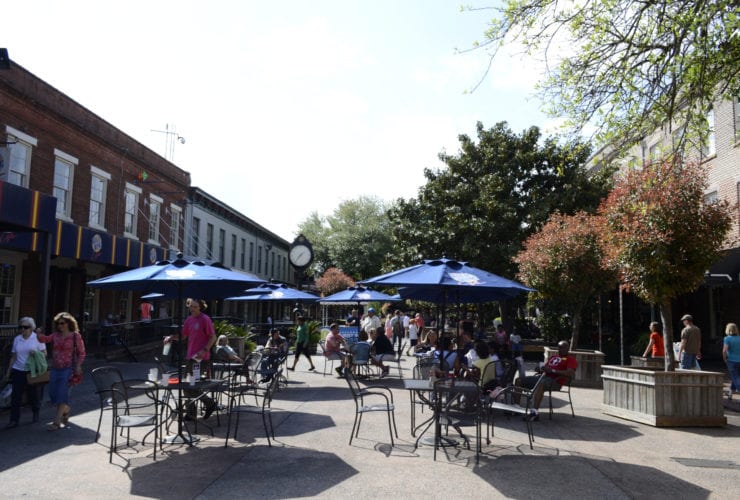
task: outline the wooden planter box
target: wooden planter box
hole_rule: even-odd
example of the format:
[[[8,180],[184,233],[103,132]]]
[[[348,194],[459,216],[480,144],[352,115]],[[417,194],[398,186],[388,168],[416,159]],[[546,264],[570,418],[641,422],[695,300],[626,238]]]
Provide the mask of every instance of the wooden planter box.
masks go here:
[[[723,374],[715,372],[684,370],[666,372],[661,369],[627,367],[621,366],[606,365],[602,367],[603,391],[602,411],[607,414],[658,427],[691,426],[713,427],[727,425],[722,399]]]
[[[569,356],[575,356],[577,363],[577,367],[575,376],[571,383],[572,386],[583,387],[602,387],[601,368],[604,361],[604,353],[597,351],[574,350],[569,352]],[[550,356],[558,353],[558,348],[545,346],[544,349],[544,361],[546,362]]]
[[[631,356],[630,358],[632,367],[644,367],[660,369],[664,369],[665,364],[664,357],[654,357],[646,358],[638,356]],[[674,360],[674,367],[678,368],[678,362]]]

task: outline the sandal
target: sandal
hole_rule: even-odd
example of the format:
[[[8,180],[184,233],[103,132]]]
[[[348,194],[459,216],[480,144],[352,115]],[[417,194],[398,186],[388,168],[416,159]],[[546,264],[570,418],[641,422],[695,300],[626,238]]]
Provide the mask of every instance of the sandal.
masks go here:
[[[64,427],[65,426],[68,424],[69,416],[70,415],[69,412],[64,414],[63,414],[61,418],[61,423]]]
[[[61,429],[62,427],[59,425],[55,423],[51,423],[47,425],[47,430],[50,431],[57,431]]]

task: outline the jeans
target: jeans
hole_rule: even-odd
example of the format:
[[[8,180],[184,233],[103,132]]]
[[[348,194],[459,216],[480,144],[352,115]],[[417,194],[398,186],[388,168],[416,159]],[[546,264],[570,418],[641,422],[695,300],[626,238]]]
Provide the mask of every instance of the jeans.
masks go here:
[[[740,362],[736,362],[728,360],[727,365],[731,380],[731,384],[730,389],[735,392],[740,392]]]
[[[696,363],[696,359],[697,359],[695,354],[690,354],[684,351],[681,355],[680,364],[680,368],[688,370],[695,368]]]

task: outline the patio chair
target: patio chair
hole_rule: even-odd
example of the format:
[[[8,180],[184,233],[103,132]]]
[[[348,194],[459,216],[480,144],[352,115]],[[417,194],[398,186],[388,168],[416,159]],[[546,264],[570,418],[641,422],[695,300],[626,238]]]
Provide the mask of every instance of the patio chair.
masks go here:
[[[571,385],[572,379],[568,377],[566,383],[562,385],[558,392],[567,393],[573,419],[575,416],[574,409],[572,401],[571,392]],[[550,386],[548,389],[549,415],[549,419],[552,419],[553,413],[552,394],[553,390]]]
[[[100,436],[100,429],[102,421],[103,413],[113,409],[112,387],[114,383],[122,383],[121,390],[125,392],[128,400],[128,394],[122,373],[118,368],[110,366],[102,366],[92,370],[91,374],[95,388],[95,393],[99,399],[100,411],[94,442],[97,442]],[[146,401],[129,402],[129,407],[148,406],[150,403]]]
[[[227,448],[231,429],[232,416],[236,413],[236,420],[233,437],[235,439],[237,438],[239,423],[241,414],[257,414],[261,415],[265,432],[268,442],[268,446],[271,446],[270,435],[275,440],[274,428],[272,420],[271,402],[280,380],[280,372],[277,372],[272,378],[265,388],[260,401],[254,390],[254,384],[245,383],[238,387],[229,387],[229,398],[227,428],[225,444]],[[244,396],[249,394],[255,394],[256,402],[254,405],[243,403]]]
[[[481,439],[483,414],[483,407],[481,394],[477,381],[454,379],[441,379],[434,383],[435,424],[440,427],[443,422],[448,432],[450,426],[454,428],[470,450],[470,441],[462,429],[464,423],[472,422],[475,429],[475,442],[476,462],[478,462],[480,453],[482,449]],[[434,447],[434,457],[435,461],[440,437],[439,435]]]
[[[370,353],[371,345],[366,342],[359,342],[352,345],[350,350],[352,355],[351,360],[351,369],[355,376],[360,376],[361,370],[364,376],[370,376],[370,370],[371,366],[370,359]]]
[[[130,428],[145,427],[151,427],[150,431],[142,438],[141,445],[145,444],[146,436],[153,432],[154,436],[153,459],[156,460],[157,443],[162,450],[162,444],[159,438],[159,431],[160,427],[159,412],[160,402],[154,398],[151,398],[149,404],[143,404],[139,402],[134,406],[130,400],[130,390],[126,384],[141,382],[145,384],[145,381],[128,381],[126,382],[114,382],[110,389],[110,397],[112,404],[112,420],[111,439],[109,451],[109,463],[112,463],[112,455],[118,448],[117,442],[118,430],[126,430],[126,444],[130,447]]]
[[[334,361],[342,361],[342,356],[337,353],[331,353],[327,355],[326,351],[325,340],[320,340],[319,345],[321,349],[321,354],[324,358],[324,366],[323,375],[325,378],[327,371],[327,366],[331,361],[331,369],[333,369]]]
[[[487,405],[489,410],[488,415],[488,430],[490,431],[494,423],[493,414],[493,410],[499,410],[504,412],[509,415],[514,414],[523,416],[526,423],[527,432],[529,440],[530,449],[533,449],[533,443],[534,439],[531,412],[533,402],[535,394],[543,383],[546,373],[540,375],[534,386],[530,389],[519,386],[511,385],[490,395],[490,399]],[[487,443],[490,444],[490,437],[494,435],[492,431],[489,436],[487,432]],[[513,400],[518,398],[519,403],[515,404]],[[523,400],[525,404],[521,405]]]
[[[395,446],[393,438],[394,432],[397,439],[398,435],[395,419],[393,394],[390,388],[383,386],[372,386],[365,388],[361,387],[357,379],[350,370],[346,372],[345,377],[352,395],[355,405],[355,416],[352,430],[350,436],[349,444],[351,445],[354,437],[359,437],[359,431],[362,421],[362,417],[365,413],[380,412],[385,412],[387,415],[391,442],[391,446]],[[367,404],[365,400],[372,397],[373,398],[378,397],[383,398],[385,402],[381,403]]]
[[[420,407],[422,414],[425,408],[431,408],[433,404],[430,391],[410,391],[411,407],[411,428],[412,436],[415,436],[416,422],[416,406]],[[420,380],[429,380],[431,371],[436,364],[436,360],[429,358],[419,360],[412,370],[413,379]]]

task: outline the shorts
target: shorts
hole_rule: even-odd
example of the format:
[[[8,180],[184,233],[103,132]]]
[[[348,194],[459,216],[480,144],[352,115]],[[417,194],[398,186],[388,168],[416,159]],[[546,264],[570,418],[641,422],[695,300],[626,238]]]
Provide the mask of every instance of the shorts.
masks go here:
[[[306,355],[305,356],[310,358],[310,355],[308,351],[308,345],[306,344],[296,344],[295,347],[295,357],[297,358],[302,354]]]
[[[417,345],[418,341],[418,339],[410,339],[410,346],[413,347]]]
[[[55,405],[69,403],[69,395],[70,391],[69,380],[72,370],[71,366],[66,368],[60,369],[52,368],[50,371],[50,377],[48,390],[51,403]]]

